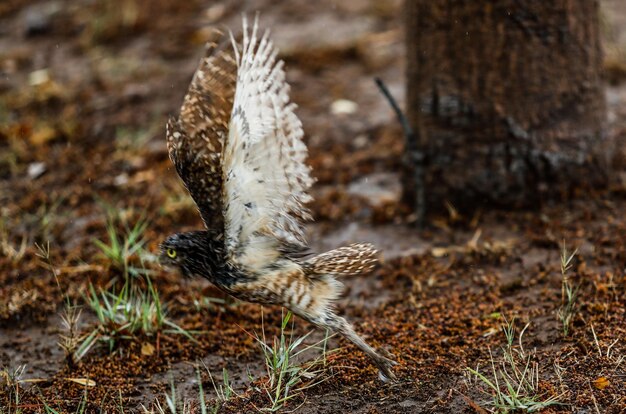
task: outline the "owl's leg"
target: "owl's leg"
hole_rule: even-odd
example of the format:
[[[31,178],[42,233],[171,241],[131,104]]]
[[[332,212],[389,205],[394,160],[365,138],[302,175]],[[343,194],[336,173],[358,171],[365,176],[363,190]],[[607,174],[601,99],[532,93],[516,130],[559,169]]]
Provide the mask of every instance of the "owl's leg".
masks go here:
[[[355,331],[352,325],[344,318],[333,313],[329,313],[323,317],[311,322],[321,326],[329,328],[334,331],[338,332],[351,341],[371,358],[379,369],[379,373],[383,381],[393,380],[397,379],[391,368],[398,363],[382,355],[362,339]]]

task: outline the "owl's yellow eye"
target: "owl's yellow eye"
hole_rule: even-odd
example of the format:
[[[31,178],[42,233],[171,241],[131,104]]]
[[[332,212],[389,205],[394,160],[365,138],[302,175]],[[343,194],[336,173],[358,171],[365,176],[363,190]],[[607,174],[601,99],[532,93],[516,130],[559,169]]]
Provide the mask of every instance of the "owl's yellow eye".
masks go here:
[[[166,252],[168,256],[169,257],[173,259],[176,258],[177,254],[176,250],[169,248],[168,248]]]

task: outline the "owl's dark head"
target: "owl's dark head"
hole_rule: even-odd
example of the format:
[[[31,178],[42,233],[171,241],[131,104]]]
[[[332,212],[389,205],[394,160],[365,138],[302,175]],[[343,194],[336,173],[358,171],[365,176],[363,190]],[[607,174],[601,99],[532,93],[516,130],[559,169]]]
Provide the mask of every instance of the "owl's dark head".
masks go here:
[[[180,233],[169,236],[160,246],[161,252],[159,259],[160,263],[165,266],[178,267],[185,277],[199,276],[203,276],[207,277],[215,267],[217,258],[214,243],[208,232],[204,231],[194,231],[192,232]]]

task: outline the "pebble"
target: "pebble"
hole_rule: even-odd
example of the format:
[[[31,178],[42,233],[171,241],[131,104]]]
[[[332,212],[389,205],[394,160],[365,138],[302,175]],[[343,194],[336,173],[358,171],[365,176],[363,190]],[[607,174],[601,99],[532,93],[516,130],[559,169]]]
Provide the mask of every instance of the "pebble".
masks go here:
[[[341,99],[334,101],[331,105],[330,109],[332,114],[337,115],[347,115],[356,113],[358,109],[358,103],[345,99]]]
[[[41,162],[33,162],[35,163],[30,163],[27,168],[27,173],[30,179],[35,179],[39,177],[44,174],[46,170],[46,167],[45,163]]]

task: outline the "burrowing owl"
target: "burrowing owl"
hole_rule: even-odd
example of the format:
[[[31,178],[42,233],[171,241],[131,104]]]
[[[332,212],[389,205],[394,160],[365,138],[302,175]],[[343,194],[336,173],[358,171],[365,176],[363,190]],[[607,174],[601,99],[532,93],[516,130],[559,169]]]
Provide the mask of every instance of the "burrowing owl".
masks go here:
[[[289,98],[289,87],[285,80],[285,72],[267,32],[259,39],[256,18],[251,31],[243,19],[243,43],[240,47],[231,34],[229,43],[224,35],[218,42],[208,44],[208,50],[195,73],[177,119],[171,118],[167,125],[167,143],[169,155],[180,177],[197,205],[206,230],[171,235],[162,244],[161,262],[178,266],[184,275],[205,277],[219,288],[238,299],[265,304],[281,305],[314,324],[339,332],[370,356],[386,378],[395,378],[391,368],[395,362],[381,355],[356,334],[351,324],[337,314],[333,305],[343,289],[338,277],[370,272],[377,261],[377,253],[371,244],[353,244],[305,260],[303,253],[307,248],[302,222],[312,219],[304,204],[312,198],[306,193],[313,181],[305,161],[307,154],[301,123]]]

